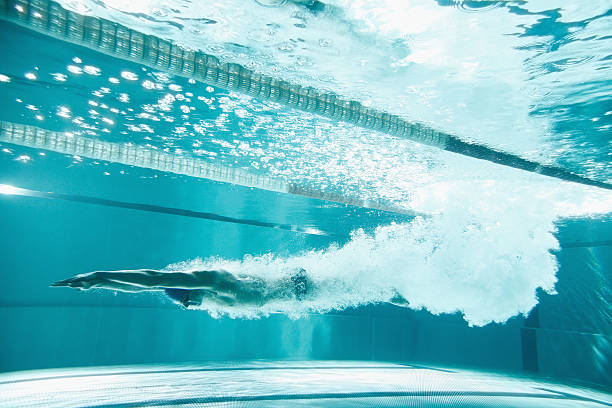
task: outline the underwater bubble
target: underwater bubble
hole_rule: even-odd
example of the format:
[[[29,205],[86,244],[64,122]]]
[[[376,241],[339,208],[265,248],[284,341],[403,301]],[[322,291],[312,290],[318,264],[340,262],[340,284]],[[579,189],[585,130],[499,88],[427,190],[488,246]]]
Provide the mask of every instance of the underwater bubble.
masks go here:
[[[65,118],[70,118],[71,116],[71,111],[68,107],[64,106],[59,106],[56,112],[57,116],[59,116]]]
[[[284,52],[290,52],[294,50],[295,49],[295,45],[293,43],[289,42],[284,42],[278,45],[278,50]]]
[[[269,7],[280,7],[286,4],[288,0],[255,0],[256,3],[262,6]]]
[[[68,71],[74,74],[78,75],[82,73],[83,72],[82,68],[74,65],[68,65],[67,68]]]
[[[155,89],[155,84],[153,81],[149,80],[144,80],[142,83],[142,87],[149,90]]]
[[[83,71],[88,74],[90,75],[97,76],[101,75],[101,69],[97,67],[89,65],[87,65],[83,67]]]
[[[56,81],[60,82],[64,82],[67,81],[67,75],[60,73],[54,73],[52,74],[51,74],[53,79]]]
[[[138,75],[130,71],[122,71],[121,73],[121,77],[127,80],[134,81],[138,80]]]

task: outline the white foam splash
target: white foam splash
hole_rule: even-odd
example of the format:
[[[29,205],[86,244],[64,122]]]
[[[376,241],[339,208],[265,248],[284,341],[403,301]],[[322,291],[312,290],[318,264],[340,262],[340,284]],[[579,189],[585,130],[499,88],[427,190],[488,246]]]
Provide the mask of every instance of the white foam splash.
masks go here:
[[[342,247],[333,245],[325,250],[309,251],[290,257],[278,257],[271,254],[234,261],[219,259],[197,260],[172,266],[172,269],[221,268],[236,273],[258,276],[272,282],[301,268],[306,269],[317,286],[316,296],[305,301],[287,300],[270,303],[261,308],[224,308],[212,305],[202,305],[214,316],[225,314],[236,317],[256,317],[277,311],[296,318],[308,312],[323,312],[390,300],[397,292],[408,300],[410,309],[424,308],[435,314],[460,312],[470,325],[480,326],[492,322],[504,322],[512,316],[528,313],[537,303],[536,290],[540,288],[549,293],[554,293],[557,265],[553,251],[560,249],[554,234],[554,221],[562,211],[565,215],[607,211],[612,207],[611,194],[578,195],[574,192],[585,188],[562,184],[554,199],[543,188],[539,198],[532,186],[509,188],[509,183],[484,182],[470,182],[470,188],[460,182],[432,186],[416,195],[413,205],[433,210],[433,203],[444,209],[429,217],[419,217],[410,223],[379,226],[371,236],[358,229],[353,233],[349,242]]]
[[[305,301],[287,300],[269,303],[262,308],[224,308],[213,305],[203,305],[214,316],[225,314],[236,317],[255,317],[274,312],[280,312],[295,317],[311,312],[323,312],[390,300],[398,292],[409,301],[411,309],[425,308],[435,314],[462,312],[469,324],[482,325],[493,321],[502,322],[518,313],[526,313],[536,304],[535,289],[540,287],[549,292],[554,291],[556,260],[548,250],[559,246],[546,227],[541,226],[515,234],[516,227],[512,222],[482,223],[474,224],[445,214],[427,218],[420,218],[409,224],[401,224],[379,227],[372,236],[358,230],[353,233],[350,242],[341,247],[333,246],[323,251],[310,251],[297,256],[282,258],[271,255],[244,258],[241,262],[212,259],[203,262],[198,260],[180,266],[187,269],[216,267],[233,272],[262,277],[271,282],[302,267],[306,269],[317,286],[316,296]]]

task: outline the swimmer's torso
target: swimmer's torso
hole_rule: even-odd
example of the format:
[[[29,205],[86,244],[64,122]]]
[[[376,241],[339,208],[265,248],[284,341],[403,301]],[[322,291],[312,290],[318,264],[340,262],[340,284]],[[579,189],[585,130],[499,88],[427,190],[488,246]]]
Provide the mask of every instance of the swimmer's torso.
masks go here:
[[[202,303],[210,303],[222,306],[246,305],[251,306],[262,306],[266,301],[266,285],[263,279],[247,276],[236,276],[227,272],[213,285],[214,289],[191,289],[187,295],[185,307],[202,305]],[[197,271],[193,273],[197,277],[198,273]]]
[[[294,299],[303,300],[312,294],[313,285],[311,280],[307,277],[304,270],[299,270],[298,272],[280,279],[269,282],[257,277],[242,275],[236,275],[223,271],[218,271],[213,275],[209,272],[194,271],[190,273],[191,277],[203,287],[195,289],[187,289],[169,288],[165,290],[167,295],[175,302],[187,308],[195,308],[209,304],[226,307],[237,306],[262,306],[272,300]]]

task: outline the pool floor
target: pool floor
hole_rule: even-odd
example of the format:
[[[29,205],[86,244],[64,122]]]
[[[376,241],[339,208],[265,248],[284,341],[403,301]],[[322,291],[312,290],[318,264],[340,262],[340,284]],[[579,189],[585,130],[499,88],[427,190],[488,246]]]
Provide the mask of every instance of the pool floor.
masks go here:
[[[249,362],[169,365],[152,365],[78,368],[26,371],[0,374],[0,406],[13,408],[26,407],[86,407],[90,408],[167,407],[299,407],[431,407],[435,406],[474,407],[590,407],[612,406],[612,396],[601,392],[498,374],[383,362],[360,361],[253,361]]]

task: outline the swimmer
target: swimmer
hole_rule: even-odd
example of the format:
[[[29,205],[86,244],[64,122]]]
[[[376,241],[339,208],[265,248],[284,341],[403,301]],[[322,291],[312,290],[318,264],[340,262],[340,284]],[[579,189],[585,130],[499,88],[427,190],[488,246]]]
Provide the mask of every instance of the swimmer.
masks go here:
[[[185,272],[164,272],[155,270],[142,269],[138,270],[99,271],[83,274],[50,284],[54,287],[69,287],[82,290],[97,289],[103,289],[126,292],[162,291],[175,303],[186,308],[200,306],[206,300],[221,306],[264,306],[268,301],[294,298],[301,301],[314,294],[315,289],[313,281],[308,277],[304,269],[300,269],[289,277],[270,283],[260,278],[243,275],[237,275],[221,270],[200,270]]]
[[[69,287],[81,290],[100,289],[127,292],[159,291],[164,293],[175,303],[187,309],[200,306],[206,301],[222,306],[249,306],[260,307],[271,301],[294,299],[300,301],[311,299],[317,292],[316,285],[303,268],[289,276],[270,283],[260,278],[246,275],[238,275],[222,270],[199,270],[184,272],[165,272],[147,269],[91,272],[56,282],[49,286],[56,287]],[[387,302],[398,306],[407,307],[409,302],[397,293]]]

